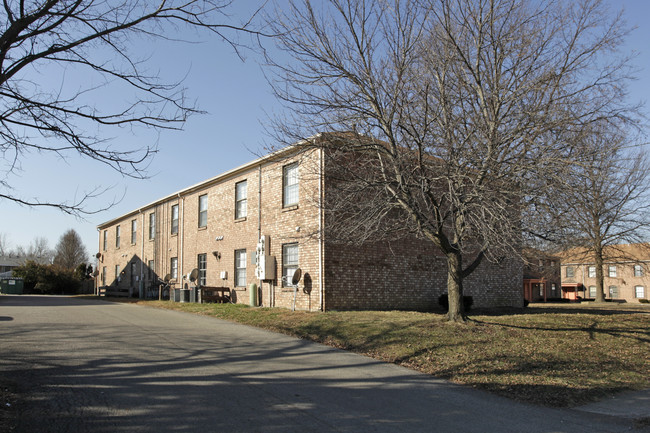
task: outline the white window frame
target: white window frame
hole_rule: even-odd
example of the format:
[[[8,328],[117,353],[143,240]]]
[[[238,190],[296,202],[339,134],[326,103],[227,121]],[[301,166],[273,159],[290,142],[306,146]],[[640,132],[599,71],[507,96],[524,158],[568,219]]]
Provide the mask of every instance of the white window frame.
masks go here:
[[[635,288],[635,298],[640,299],[644,299],[645,297],[645,287],[641,285],[636,285]]]
[[[120,248],[121,238],[121,229],[120,225],[117,225],[116,228],[115,246],[116,248]]]
[[[198,284],[201,286],[205,286],[207,283],[207,253],[197,254],[197,267],[199,271]]]
[[[574,278],[575,274],[575,268],[572,266],[567,266],[565,269],[565,276],[568,278]]]
[[[149,215],[149,237],[150,241],[155,239],[156,227],[156,213],[152,211]]]
[[[616,265],[608,265],[608,276],[611,278],[616,278],[617,276],[617,269]]]
[[[608,289],[610,298],[613,299],[618,299],[619,295],[618,288],[618,286],[614,285],[610,285]]]
[[[174,235],[178,234],[179,228],[179,204],[175,204],[171,206],[171,234]]]
[[[131,222],[131,244],[134,245],[137,243],[137,219],[133,219]]]
[[[235,219],[247,218],[247,180],[243,180],[235,184]]]
[[[170,271],[171,279],[177,280],[178,278],[178,258],[173,256],[170,260]]]
[[[103,266],[102,269],[102,286],[106,286],[107,266]]]
[[[589,286],[589,297],[592,298],[596,298],[596,290],[597,290],[596,286]]]
[[[596,266],[589,266],[588,269],[588,278],[596,278]]]
[[[121,281],[120,269],[120,265],[115,265],[115,280],[117,281],[118,285]]]
[[[298,205],[299,201],[299,179],[298,164],[297,162],[290,164],[283,167],[283,175],[282,179],[283,191],[282,197],[283,201],[283,207],[289,207]]]
[[[634,267],[634,276],[637,277],[643,277],[643,268],[641,264],[635,264]]]
[[[247,257],[246,249],[240,249],[234,251],[234,272],[235,277],[234,279],[235,287],[246,287]]]
[[[155,279],[155,261],[153,260],[149,260],[148,263],[149,279],[152,283]]]
[[[207,227],[208,219],[208,194],[203,194],[198,197],[198,227],[201,228]]]
[[[103,235],[103,251],[107,251],[107,246],[108,230],[104,230]]]
[[[292,278],[295,272],[299,267],[299,243],[291,243],[287,244],[282,244],[282,287],[291,287]]]

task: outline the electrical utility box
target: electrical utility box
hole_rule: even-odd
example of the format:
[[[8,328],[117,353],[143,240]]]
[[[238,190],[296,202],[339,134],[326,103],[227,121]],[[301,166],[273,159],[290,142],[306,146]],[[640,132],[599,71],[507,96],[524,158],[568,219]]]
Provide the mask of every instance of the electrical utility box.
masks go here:
[[[275,280],[276,268],[276,258],[266,253],[270,250],[270,240],[269,236],[265,235],[260,237],[256,250],[256,277],[260,280]]]

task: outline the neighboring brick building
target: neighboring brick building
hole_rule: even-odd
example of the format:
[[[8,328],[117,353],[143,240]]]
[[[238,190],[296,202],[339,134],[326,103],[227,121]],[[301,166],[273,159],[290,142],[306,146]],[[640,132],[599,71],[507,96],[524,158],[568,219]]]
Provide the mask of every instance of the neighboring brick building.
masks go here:
[[[649,299],[648,290],[650,286],[650,244],[624,244],[604,247],[604,292],[606,299],[621,300],[628,302],[637,302],[641,299]],[[596,266],[591,254],[580,248],[576,248],[564,252],[560,254],[562,262],[562,290],[564,298],[575,299],[596,299]]]
[[[528,249],[524,253],[524,268],[523,272],[524,276],[524,299],[530,302],[546,302],[547,300],[561,297],[561,287],[560,258],[556,256],[537,250]]]
[[[98,226],[99,233],[98,286],[111,286],[137,293],[140,286],[146,288],[159,285],[159,279],[169,274],[173,287],[180,288],[189,282],[182,277],[198,267],[202,285],[229,287],[234,302],[249,303],[250,283],[258,284],[260,305],[293,308],[312,311],[342,309],[394,309],[429,310],[437,308],[438,296],[446,292],[447,274],[445,260],[428,242],[412,239],[389,242],[375,242],[356,247],[327,243],[327,219],[321,205],[327,180],[328,165],[322,149],[291,146],[170,195]],[[521,260],[504,260],[498,265],[485,262],[464,281],[464,294],[474,296],[474,307],[523,306]],[[256,251],[261,237],[265,238],[265,256],[276,265],[262,281],[256,274]],[[290,277],[299,266],[303,276],[297,291],[290,285]]]

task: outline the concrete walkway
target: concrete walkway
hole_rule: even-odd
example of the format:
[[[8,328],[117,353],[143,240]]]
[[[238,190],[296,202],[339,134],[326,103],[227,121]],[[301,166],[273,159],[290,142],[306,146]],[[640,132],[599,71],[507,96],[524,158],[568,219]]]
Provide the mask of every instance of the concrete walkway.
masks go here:
[[[324,346],[253,328],[205,317],[129,305],[90,301],[62,297],[0,296],[0,369],[17,383],[27,402],[19,406],[19,432],[356,432],[617,432],[650,430],[634,429],[635,423],[629,418],[590,413],[584,410],[562,410],[530,406],[459,386],[399,367]]]

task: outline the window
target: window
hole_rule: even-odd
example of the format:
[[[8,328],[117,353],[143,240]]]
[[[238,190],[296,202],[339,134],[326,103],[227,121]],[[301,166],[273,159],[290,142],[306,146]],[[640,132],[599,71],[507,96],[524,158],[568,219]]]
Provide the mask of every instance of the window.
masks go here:
[[[208,198],[207,194],[199,196],[199,212],[198,225],[200,228],[207,227],[207,220],[208,202]]]
[[[610,298],[614,299],[618,298],[618,290],[617,286],[609,286],[609,290]]]
[[[103,250],[106,251],[107,251],[107,243],[108,231],[106,230],[104,230],[103,235]]]
[[[171,278],[173,279],[177,279],[178,275],[178,261],[177,257],[172,257],[171,259],[170,270]]]
[[[131,244],[135,245],[137,240],[137,219],[136,221],[135,219],[131,221]]]
[[[634,276],[637,277],[642,277],[643,275],[643,270],[642,265],[638,264],[636,265],[634,265]]]
[[[287,207],[299,204],[298,203],[299,196],[298,185],[298,163],[294,163],[283,167],[283,207]]]
[[[635,298],[642,299],[640,298],[645,298],[645,293],[644,286],[635,286]]]
[[[171,234],[178,234],[179,222],[179,209],[178,205],[172,205],[171,210]]]
[[[241,250],[235,250],[235,287],[246,287],[246,258],[247,256],[245,248]]]
[[[117,226],[116,227],[116,233],[115,244],[116,248],[120,248],[120,243],[121,229],[119,225]]]
[[[201,287],[206,285],[207,275],[207,254],[199,254],[197,260],[198,264],[199,276],[198,283]]]
[[[130,285],[133,287],[135,287],[137,279],[136,278],[136,263],[134,262],[132,262],[130,268]]]
[[[574,276],[574,267],[570,266],[567,266],[566,269],[566,277],[571,278],[575,277]]]
[[[120,271],[120,267],[119,265],[115,265],[115,280],[118,284],[121,280]]]
[[[148,263],[148,274],[149,278],[147,278],[151,281],[154,281],[155,277],[155,264],[154,260],[149,260]]]
[[[615,265],[609,265],[608,268],[608,273],[609,277],[617,277],[617,269]]]
[[[596,286],[590,286],[589,289],[589,297],[592,298],[596,298]]]
[[[235,184],[235,219],[243,218],[247,216],[247,181],[242,181]]]
[[[544,296],[544,284],[539,284],[539,296]]]
[[[589,266],[588,269],[588,277],[591,278],[596,278],[596,267],[594,266]]]
[[[555,283],[551,283],[551,290],[553,295],[555,295],[556,291],[556,285]]]
[[[149,239],[151,240],[155,239],[156,223],[155,213],[150,213],[149,216]]]
[[[106,286],[106,282],[107,268],[104,266],[102,269],[101,282],[102,280],[102,286]]]
[[[555,267],[556,265],[556,263],[553,259],[550,263],[551,268],[552,267]]]
[[[282,283],[283,287],[291,286],[292,278],[294,274],[298,267],[299,252],[298,243],[292,243],[283,245],[282,250],[282,265],[283,271],[282,276]]]

